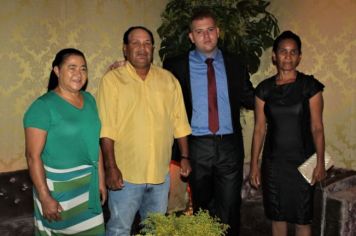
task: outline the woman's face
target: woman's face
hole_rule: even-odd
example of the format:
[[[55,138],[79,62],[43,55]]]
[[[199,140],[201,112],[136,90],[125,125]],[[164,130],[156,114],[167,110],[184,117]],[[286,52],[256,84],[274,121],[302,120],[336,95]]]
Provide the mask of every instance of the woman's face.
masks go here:
[[[299,50],[295,41],[291,39],[285,39],[280,42],[276,52],[273,52],[272,58],[276,65],[278,70],[285,71],[292,71],[296,70],[297,65],[298,66],[301,59],[301,54]]]
[[[87,80],[87,67],[86,62],[82,56],[76,55],[70,55],[70,56],[66,58],[62,65],[54,67],[54,71],[58,77],[58,86],[62,89],[69,92],[77,92],[83,87]]]

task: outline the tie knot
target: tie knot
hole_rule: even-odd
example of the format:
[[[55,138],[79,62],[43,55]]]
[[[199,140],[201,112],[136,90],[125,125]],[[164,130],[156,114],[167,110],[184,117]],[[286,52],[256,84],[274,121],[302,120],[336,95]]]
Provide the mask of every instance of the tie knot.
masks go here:
[[[212,64],[214,60],[213,58],[207,58],[205,61],[206,64],[211,65],[212,65]]]

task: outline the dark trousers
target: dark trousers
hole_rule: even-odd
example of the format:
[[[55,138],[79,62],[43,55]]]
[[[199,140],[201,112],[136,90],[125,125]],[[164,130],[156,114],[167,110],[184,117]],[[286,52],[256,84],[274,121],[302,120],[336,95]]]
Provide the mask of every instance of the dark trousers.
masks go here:
[[[241,142],[236,142],[236,135],[227,135],[221,136],[218,135],[214,136],[191,136],[189,140],[190,156],[191,160],[192,172],[189,178],[192,194],[193,209],[195,213],[201,208],[209,211],[212,216],[216,216],[220,218],[221,222],[229,225],[228,235],[239,235],[240,221],[241,190],[243,175],[243,153],[242,146],[236,144]]]

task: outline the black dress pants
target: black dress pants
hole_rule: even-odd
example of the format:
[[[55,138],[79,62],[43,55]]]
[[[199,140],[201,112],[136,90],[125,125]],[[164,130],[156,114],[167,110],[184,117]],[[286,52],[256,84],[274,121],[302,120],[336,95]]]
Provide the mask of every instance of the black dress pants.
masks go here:
[[[189,136],[189,143],[192,172],[189,178],[192,194],[193,212],[197,212],[200,208],[209,211],[210,215],[219,217],[221,222],[229,225],[228,235],[239,235],[240,220],[241,189],[243,177],[243,149],[242,140],[237,140],[237,135],[232,134],[228,135],[217,135],[195,136]]]

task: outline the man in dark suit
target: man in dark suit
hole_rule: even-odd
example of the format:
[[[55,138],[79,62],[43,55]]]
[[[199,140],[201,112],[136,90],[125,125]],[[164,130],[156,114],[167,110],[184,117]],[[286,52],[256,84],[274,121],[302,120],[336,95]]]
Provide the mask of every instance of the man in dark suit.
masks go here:
[[[229,225],[228,235],[238,235],[239,231],[241,194],[241,189],[243,174],[244,151],[240,120],[240,110],[241,106],[252,110],[254,103],[254,93],[247,69],[238,61],[237,57],[231,56],[218,49],[219,28],[217,27],[215,17],[210,11],[201,9],[194,14],[191,19],[189,38],[196,48],[185,55],[167,59],[163,63],[163,67],[171,71],[180,82],[182,90],[187,113],[192,129],[192,134],[189,139],[190,158],[182,157],[181,164],[186,165],[190,163],[192,170],[189,180],[192,192],[193,208],[195,213],[200,208],[209,210],[210,214],[219,217],[222,222]]]

